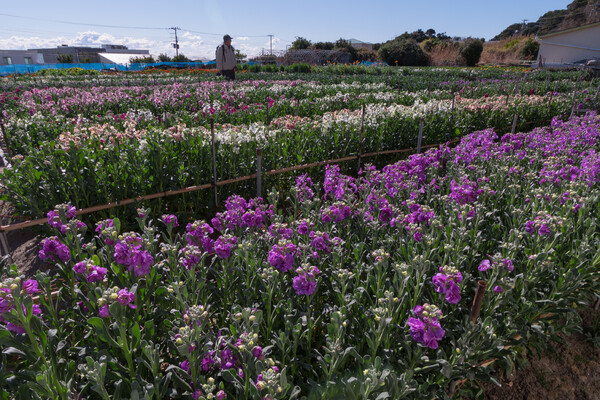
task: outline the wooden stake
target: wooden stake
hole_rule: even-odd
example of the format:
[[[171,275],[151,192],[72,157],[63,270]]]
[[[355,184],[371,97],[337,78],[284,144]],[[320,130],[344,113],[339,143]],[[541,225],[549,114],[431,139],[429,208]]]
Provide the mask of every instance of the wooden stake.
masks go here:
[[[211,139],[212,159],[213,179],[214,195],[215,209],[217,208],[218,204],[218,198],[216,182],[217,184],[216,161],[215,139],[214,126],[214,120],[211,116],[210,123],[211,121]],[[212,109],[212,104],[211,107]]]
[[[472,323],[476,322],[479,315],[485,291],[488,283],[482,280],[479,280],[477,289],[471,310],[469,318]]]
[[[361,160],[362,146],[364,131],[364,122],[366,105],[363,102],[362,112],[361,123],[361,127],[359,141],[359,145],[357,159],[358,159],[357,166],[357,171],[360,171],[361,165]]]
[[[257,182],[257,197],[261,197],[261,192],[262,194],[261,188],[262,168],[262,150],[261,148],[257,148],[257,174],[256,172],[257,178],[256,176]]]
[[[424,118],[421,118],[420,121],[419,131],[417,147],[417,154],[419,154],[421,150],[422,139],[423,135],[424,123]]]

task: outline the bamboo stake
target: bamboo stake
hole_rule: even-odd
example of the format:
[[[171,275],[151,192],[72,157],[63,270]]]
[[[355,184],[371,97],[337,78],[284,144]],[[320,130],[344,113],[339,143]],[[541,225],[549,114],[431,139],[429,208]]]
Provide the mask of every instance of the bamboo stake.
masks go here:
[[[216,161],[215,139],[214,126],[214,120],[211,116],[210,125],[211,123],[211,143],[212,159],[213,179],[214,193],[215,211],[218,206],[218,196],[216,182],[217,184]],[[212,109],[212,103],[211,106]]]
[[[476,322],[479,315],[485,291],[488,283],[484,281],[479,279],[476,293],[471,310],[469,318],[472,323]]]
[[[261,177],[262,165],[262,150],[261,148],[257,148],[257,174],[256,172],[257,178],[257,197],[261,197],[261,192],[262,194],[261,187],[261,181],[262,175]]]
[[[362,146],[364,131],[364,126],[365,110],[366,106],[363,102],[362,112],[361,123],[361,127],[359,141],[359,145],[357,159],[358,159],[357,166],[357,171],[360,171],[361,165],[361,160]]]
[[[417,150],[417,154],[419,154],[421,150],[422,138],[423,136],[424,120],[423,116],[420,120],[419,132],[418,137]]]

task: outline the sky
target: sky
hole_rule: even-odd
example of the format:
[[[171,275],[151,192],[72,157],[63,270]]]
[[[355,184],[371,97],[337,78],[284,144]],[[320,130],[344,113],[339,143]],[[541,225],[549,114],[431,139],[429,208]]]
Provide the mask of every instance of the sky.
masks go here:
[[[347,1],[304,0],[300,1],[178,0],[168,2],[163,0],[103,0],[99,1],[73,0],[50,1],[46,0],[0,0],[0,50],[56,47],[63,44],[98,47],[103,44],[123,44],[132,49],[146,49],[156,56],[163,53],[174,57],[174,30],[168,28],[176,28],[181,53],[192,59],[211,59],[224,34],[233,36],[232,46],[250,57],[266,52],[284,50],[298,37],[304,37],[312,42],[329,41],[334,42],[339,38],[359,40],[372,43],[382,43],[406,32],[431,29],[451,36],[484,38],[489,40],[514,23],[537,21],[545,12],[566,8],[573,0],[469,0],[385,1],[379,0]]]

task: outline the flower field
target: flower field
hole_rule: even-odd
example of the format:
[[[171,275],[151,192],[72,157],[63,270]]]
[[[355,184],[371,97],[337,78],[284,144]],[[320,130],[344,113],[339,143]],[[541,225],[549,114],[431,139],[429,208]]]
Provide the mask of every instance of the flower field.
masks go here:
[[[2,184],[6,191],[4,197],[16,207],[18,214],[28,217],[42,217],[57,204],[69,202],[80,209],[125,199],[210,183],[213,179],[211,133],[215,135],[217,180],[226,180],[255,173],[257,169],[256,148],[263,148],[262,169],[272,170],[367,153],[416,147],[420,121],[424,123],[423,145],[441,143],[473,131],[494,127],[500,132],[509,132],[517,114],[515,130],[521,131],[548,124],[553,116],[568,116],[574,106],[591,107],[599,79],[586,81],[561,73],[554,76],[533,73],[526,77],[516,73],[480,71],[481,76],[467,81],[463,70],[433,70],[400,71],[393,76],[355,75],[341,78],[330,72],[315,76],[315,80],[307,80],[307,74],[263,76],[259,79],[228,83],[187,75],[158,79],[146,76],[93,78],[85,85],[76,75],[69,80],[28,77],[10,84],[0,98],[5,129],[13,155],[11,168],[4,171]],[[195,193],[166,201],[170,210],[188,215],[200,209],[214,210],[210,194]],[[234,193],[248,197],[257,194],[253,185],[240,184],[222,190],[222,199]],[[289,187],[291,176],[270,178],[266,186]],[[149,204],[156,215],[166,206],[162,201]],[[389,158],[366,160],[381,165]]]
[[[32,77],[4,93],[4,119],[14,157],[2,175],[6,196],[23,215],[46,216],[50,233],[40,244],[39,257],[57,265],[53,271],[26,278],[4,261],[0,286],[0,387],[5,398],[42,399],[50,398],[339,399],[443,398],[476,395],[478,381],[492,381],[494,367],[510,374],[525,350],[540,350],[559,334],[578,330],[578,309],[598,298],[599,250],[600,117],[594,111],[567,119],[574,106],[593,104],[593,82],[561,82],[564,91],[501,94],[510,77],[489,84],[485,69],[478,85],[458,93],[445,81],[414,80],[413,86],[438,86],[411,91],[376,82],[378,75],[358,75],[357,83],[323,83],[283,79],[226,83],[207,81],[172,85],[39,88]],[[385,158],[364,159],[360,173],[345,165],[332,165],[268,182],[265,198],[257,198],[253,184],[228,197],[215,214],[206,204],[208,194],[184,201],[141,204],[131,219],[124,213],[95,221],[77,219],[76,208],[212,181],[210,118],[214,121],[220,180],[256,171],[256,147],[263,148],[265,170],[356,154],[362,141],[362,152],[414,147],[421,118],[425,121],[424,145],[460,138],[456,147],[443,144],[385,166]],[[472,310],[477,288],[486,288],[478,314]],[[521,129],[509,133],[516,113]],[[199,203],[196,219],[189,215]]]

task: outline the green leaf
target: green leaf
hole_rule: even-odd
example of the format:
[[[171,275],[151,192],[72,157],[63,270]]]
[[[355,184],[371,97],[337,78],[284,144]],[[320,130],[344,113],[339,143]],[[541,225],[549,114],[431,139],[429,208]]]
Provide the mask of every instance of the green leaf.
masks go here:
[[[132,344],[132,348],[136,348],[139,344],[141,335],[140,330],[139,324],[136,321],[132,328],[131,327],[131,332],[135,340],[134,341]]]

